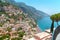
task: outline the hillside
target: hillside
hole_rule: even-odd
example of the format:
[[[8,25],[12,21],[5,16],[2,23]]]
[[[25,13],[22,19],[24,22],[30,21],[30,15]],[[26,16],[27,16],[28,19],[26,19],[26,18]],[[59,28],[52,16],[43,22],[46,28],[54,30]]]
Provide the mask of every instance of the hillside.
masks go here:
[[[18,8],[18,7],[7,2],[3,1],[0,0],[0,37],[1,35],[0,40],[26,40],[34,36],[32,35],[35,34],[39,32],[41,31],[36,27],[38,27],[35,20],[31,17],[27,16],[29,15],[27,14],[20,8]]]
[[[35,18],[40,19],[44,17],[48,16],[49,15],[45,13],[34,8],[35,7],[28,6],[24,3],[17,3],[19,8],[21,8],[24,12],[29,14],[31,17],[37,19]]]
[[[16,2],[13,0],[10,0],[6,2],[10,2],[9,3],[17,6],[21,9],[23,9],[21,10],[27,14],[29,15],[27,16],[34,18],[35,19],[39,19],[43,18],[47,16],[49,16],[49,15],[43,12],[38,10],[31,6],[29,6],[22,2]]]

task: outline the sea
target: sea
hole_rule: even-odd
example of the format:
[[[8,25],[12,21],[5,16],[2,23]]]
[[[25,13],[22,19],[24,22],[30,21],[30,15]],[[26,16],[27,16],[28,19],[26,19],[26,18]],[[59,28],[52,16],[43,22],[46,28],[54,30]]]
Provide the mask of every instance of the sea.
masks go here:
[[[51,28],[52,21],[51,21],[50,17],[45,17],[41,19],[37,19],[37,25],[38,25],[40,30],[44,31]],[[58,26],[56,22],[54,22],[54,27],[56,28]],[[60,26],[60,22],[58,22],[59,24]]]

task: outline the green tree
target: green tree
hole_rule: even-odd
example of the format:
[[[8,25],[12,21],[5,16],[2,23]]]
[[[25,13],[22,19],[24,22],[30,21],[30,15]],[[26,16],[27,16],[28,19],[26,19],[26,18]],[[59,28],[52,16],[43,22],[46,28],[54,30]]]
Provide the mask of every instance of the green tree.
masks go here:
[[[11,27],[7,27],[7,31],[10,32],[12,28]]]
[[[60,20],[60,13],[58,13],[53,15],[49,18],[52,20],[51,31],[52,32],[53,32],[54,24],[54,22],[57,22],[57,25],[60,25],[58,23]]]
[[[55,18],[53,17],[56,15],[52,15],[50,18],[52,21],[51,28],[50,32],[53,32],[54,26],[54,22]]]
[[[4,35],[0,35],[0,40],[4,40],[5,39],[9,40],[10,39],[10,35],[8,34],[2,34]]]
[[[19,37],[19,39],[22,40],[22,39],[25,34],[25,32],[21,31],[19,33],[18,31]]]
[[[59,14],[55,14],[55,23],[56,21],[58,26],[59,17],[58,19]]]

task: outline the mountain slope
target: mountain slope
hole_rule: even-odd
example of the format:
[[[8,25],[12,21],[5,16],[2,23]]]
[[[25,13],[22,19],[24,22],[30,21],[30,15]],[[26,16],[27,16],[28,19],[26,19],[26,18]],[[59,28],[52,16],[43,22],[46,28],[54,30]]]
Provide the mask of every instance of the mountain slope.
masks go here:
[[[29,15],[27,16],[34,18],[35,19],[39,19],[43,18],[47,16],[49,16],[49,15],[43,12],[38,10],[33,7],[29,6],[22,2],[16,2],[13,0],[9,0],[6,2],[8,2],[19,7],[21,9],[23,9],[21,10],[27,14]]]
[[[2,1],[0,2],[0,30],[1,32],[0,32],[1,34],[0,35],[1,37],[0,37],[0,40],[27,40],[30,39],[31,37],[33,37],[33,34],[39,33],[40,32],[40,30],[38,30],[37,26],[38,27],[34,19],[27,16],[28,14],[26,15],[26,14],[24,14],[24,12],[20,9],[18,7],[16,7],[14,5],[12,5],[6,2],[2,2]],[[6,39],[7,37],[8,39]],[[1,6],[1,5],[3,5]],[[2,9],[4,9],[2,10]],[[3,10],[5,10],[3,11]],[[26,39],[26,38],[28,38]],[[8,4],[9,4],[9,5]],[[27,35],[28,35],[28,36]]]
[[[35,9],[34,7],[28,6],[26,4],[22,3],[17,3],[18,7],[22,9],[25,13],[27,13],[32,17],[36,19],[39,18],[39,19],[44,17],[49,15],[41,11]]]

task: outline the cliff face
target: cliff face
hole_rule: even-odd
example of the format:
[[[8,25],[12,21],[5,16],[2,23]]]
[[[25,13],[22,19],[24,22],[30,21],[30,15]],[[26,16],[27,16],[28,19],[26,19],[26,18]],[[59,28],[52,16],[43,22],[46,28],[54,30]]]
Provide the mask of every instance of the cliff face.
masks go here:
[[[16,40],[14,39],[19,40],[23,39],[22,40],[24,39],[27,40],[26,38],[30,38],[34,35],[32,34],[35,34],[39,32],[37,28],[37,25],[35,21],[32,17],[28,16],[30,14],[25,13],[21,8],[18,8],[18,7],[7,2],[2,2],[1,0],[0,5],[0,29],[1,33],[0,31],[1,34],[0,35],[2,36],[1,40],[3,40],[7,38],[8,37],[9,40],[11,39],[12,40]],[[8,35],[9,36],[7,36],[7,35]]]

